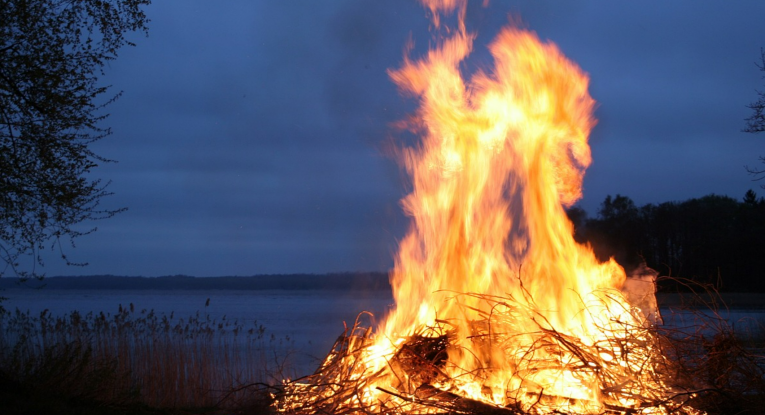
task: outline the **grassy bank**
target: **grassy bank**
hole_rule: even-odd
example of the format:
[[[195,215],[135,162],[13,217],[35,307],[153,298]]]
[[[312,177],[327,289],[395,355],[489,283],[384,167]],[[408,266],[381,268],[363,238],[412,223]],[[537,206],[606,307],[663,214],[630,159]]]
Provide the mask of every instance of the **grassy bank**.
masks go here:
[[[187,319],[177,319],[172,315],[158,315],[149,310],[136,310],[131,304],[112,315],[103,313],[82,315],[76,311],[64,316],[53,316],[45,311],[36,316],[18,311],[7,313],[0,318],[0,401],[4,413],[121,413],[214,413],[224,408],[230,413],[254,407],[265,409],[268,405],[261,400],[270,385],[277,383],[287,376],[290,367],[289,352],[291,346],[288,339],[279,339],[269,335],[264,327],[254,323],[248,326],[232,320],[217,321],[199,313]]]

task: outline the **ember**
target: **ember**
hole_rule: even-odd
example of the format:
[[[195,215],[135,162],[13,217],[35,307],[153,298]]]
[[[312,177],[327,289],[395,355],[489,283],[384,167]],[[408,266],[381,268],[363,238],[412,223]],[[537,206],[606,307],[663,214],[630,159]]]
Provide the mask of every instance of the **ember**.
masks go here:
[[[690,393],[672,388],[670,363],[662,353],[662,340],[651,331],[656,312],[650,272],[631,280],[616,262],[599,263],[589,247],[576,244],[564,208],[580,198],[584,171],[591,161],[587,137],[595,123],[587,76],[552,44],[541,42],[534,33],[510,27],[502,31],[489,47],[494,59],[493,72],[478,71],[465,83],[459,68],[472,49],[473,36],[464,27],[465,2],[457,0],[423,1],[432,12],[434,26],[441,26],[440,13],[458,12],[457,30],[419,61],[405,60],[402,67],[389,73],[403,92],[419,97],[421,107],[407,126],[423,138],[419,146],[402,150],[402,160],[413,181],[413,192],[401,202],[413,219],[411,230],[402,241],[391,278],[397,308],[374,330],[355,326],[341,337],[315,375],[287,384],[276,405],[283,412],[343,414],[392,413],[600,414],[694,412],[683,406]]]

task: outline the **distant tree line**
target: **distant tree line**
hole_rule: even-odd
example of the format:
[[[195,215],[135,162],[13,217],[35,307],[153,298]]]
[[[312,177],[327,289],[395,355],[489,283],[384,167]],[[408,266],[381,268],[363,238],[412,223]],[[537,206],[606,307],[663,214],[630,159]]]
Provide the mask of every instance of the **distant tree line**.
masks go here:
[[[0,289],[34,289],[44,287],[48,289],[107,290],[276,290],[299,290],[368,291],[382,291],[391,292],[387,274],[380,272],[349,272],[347,273],[313,274],[283,274],[243,276],[197,277],[180,275],[157,277],[125,276],[104,275],[48,277],[41,281],[34,280],[24,281],[13,279],[0,279]]]
[[[682,201],[638,206],[628,197],[620,195],[605,197],[595,218],[589,218],[583,209],[576,207],[569,209],[568,213],[575,227],[575,237],[578,242],[591,244],[598,259],[605,260],[613,256],[629,273],[643,263],[664,275],[713,285],[721,291],[765,292],[765,200],[750,189],[740,201],[727,196],[711,195]],[[671,278],[659,280],[659,290],[674,290],[682,287]]]

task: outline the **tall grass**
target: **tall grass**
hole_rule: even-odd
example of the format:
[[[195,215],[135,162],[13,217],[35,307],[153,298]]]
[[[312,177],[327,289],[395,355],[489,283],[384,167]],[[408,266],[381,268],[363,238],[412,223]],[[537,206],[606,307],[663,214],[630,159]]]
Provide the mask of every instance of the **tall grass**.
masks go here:
[[[75,311],[63,316],[51,315],[47,310],[35,316],[18,310],[0,315],[0,376],[13,379],[22,384],[31,384],[61,392],[79,399],[89,399],[117,405],[138,402],[154,407],[227,407],[241,406],[254,396],[252,389],[266,387],[291,376],[290,350],[294,348],[289,338],[277,338],[266,333],[266,329],[256,322],[247,324],[225,319],[216,320],[201,312],[187,318],[174,318],[173,314],[160,316],[152,310],[137,310],[131,305],[120,308],[116,314],[96,313],[81,314]]]
[[[726,295],[719,293],[714,287],[680,279],[673,279],[685,287],[685,292],[675,294],[680,303],[673,305],[664,317],[668,325],[655,329],[665,340],[662,352],[675,362],[673,377],[676,384],[696,392],[690,403],[708,415],[749,414],[765,414],[765,321],[760,317],[733,319],[736,309],[729,308],[725,300]],[[752,304],[755,309],[762,304]]]

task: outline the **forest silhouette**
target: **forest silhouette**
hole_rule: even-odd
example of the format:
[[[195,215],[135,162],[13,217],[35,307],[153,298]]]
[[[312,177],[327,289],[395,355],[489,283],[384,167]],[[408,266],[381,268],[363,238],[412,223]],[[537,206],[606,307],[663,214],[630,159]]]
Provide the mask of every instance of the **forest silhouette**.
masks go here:
[[[621,195],[607,196],[601,204],[596,216],[591,218],[579,207],[570,208],[567,212],[575,227],[575,237],[579,243],[590,243],[598,259],[605,260],[613,256],[629,273],[644,264],[669,278],[659,278],[659,291],[681,290],[680,281],[689,281],[712,286],[715,290],[731,292],[765,292],[765,206],[765,198],[759,197],[750,189],[740,201],[728,196],[710,195],[678,202],[668,202],[638,206],[629,197]]]

